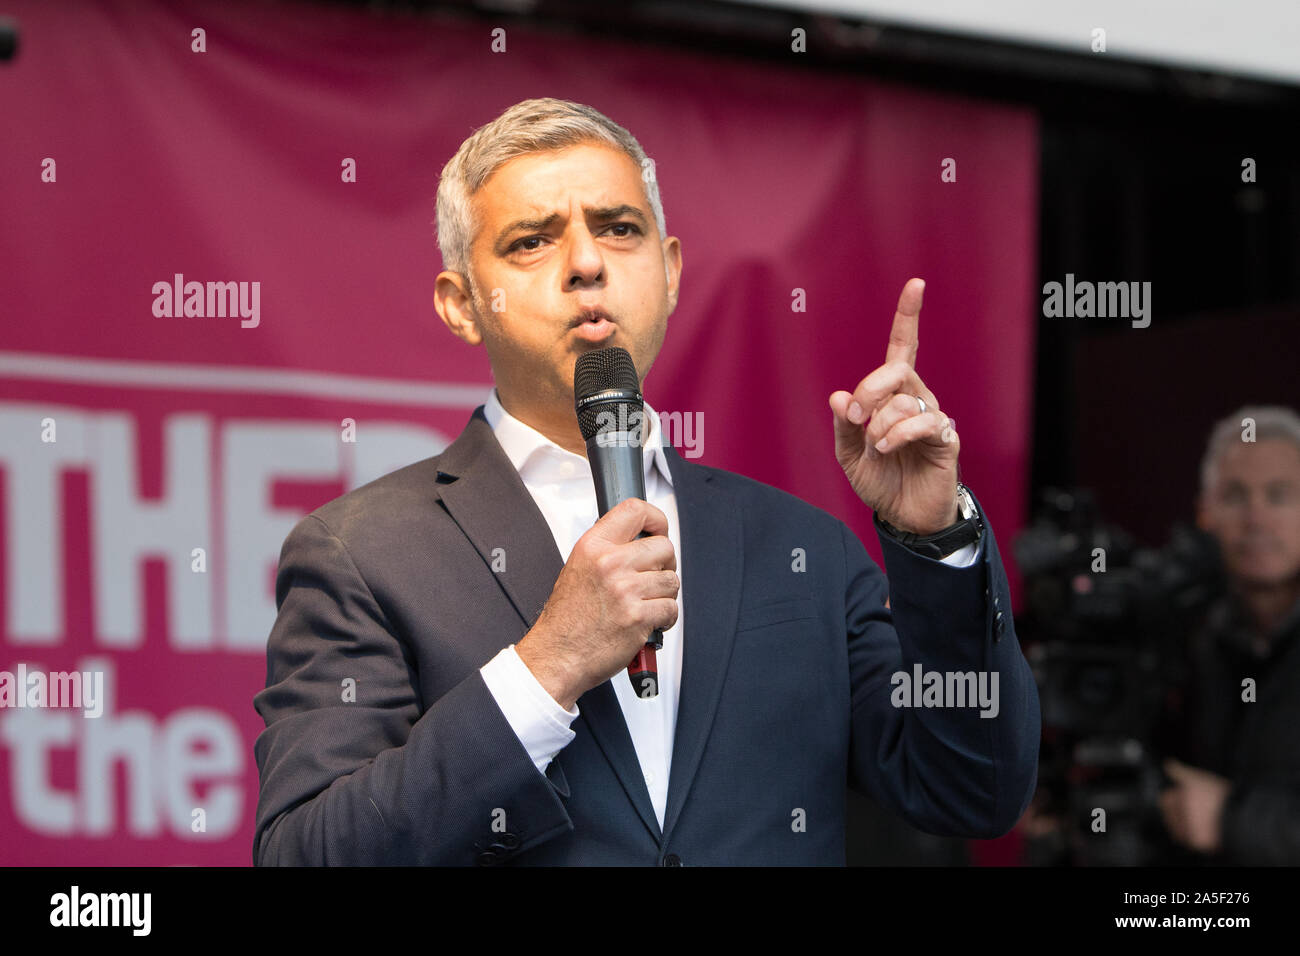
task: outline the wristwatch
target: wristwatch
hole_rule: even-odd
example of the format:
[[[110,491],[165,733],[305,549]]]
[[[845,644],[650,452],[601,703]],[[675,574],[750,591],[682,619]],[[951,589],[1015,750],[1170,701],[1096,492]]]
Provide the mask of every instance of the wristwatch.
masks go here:
[[[919,554],[936,560],[941,559],[980,539],[984,525],[982,517],[972,496],[964,484],[958,483],[957,490],[959,517],[957,522],[933,534],[921,536],[894,528],[876,515],[874,519],[882,530],[901,544]]]

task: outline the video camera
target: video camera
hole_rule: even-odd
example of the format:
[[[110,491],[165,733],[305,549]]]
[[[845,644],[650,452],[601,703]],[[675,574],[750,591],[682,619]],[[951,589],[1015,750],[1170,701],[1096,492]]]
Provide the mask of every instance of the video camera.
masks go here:
[[[1013,548],[1025,583],[1025,605],[1016,625],[1039,688],[1044,730],[1038,787],[1048,809],[1066,821],[1054,844],[1032,848],[1047,863],[1086,865],[1147,865],[1161,861],[1168,847],[1158,813],[1158,794],[1166,782],[1160,768],[1160,728],[1167,695],[1185,679],[1185,640],[1224,585],[1216,541],[1208,535],[1183,524],[1175,527],[1168,542],[1159,549],[1140,548],[1124,530],[1101,523],[1089,492],[1052,489],[1044,494],[1033,524],[1018,537]]]

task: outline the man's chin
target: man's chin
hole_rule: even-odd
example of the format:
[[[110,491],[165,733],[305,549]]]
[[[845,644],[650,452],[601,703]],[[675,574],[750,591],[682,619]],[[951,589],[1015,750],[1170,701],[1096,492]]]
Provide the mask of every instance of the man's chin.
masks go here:
[[[1238,562],[1232,570],[1232,575],[1244,588],[1252,590],[1270,589],[1295,583],[1300,577],[1300,567],[1288,566],[1279,560],[1252,560]]]

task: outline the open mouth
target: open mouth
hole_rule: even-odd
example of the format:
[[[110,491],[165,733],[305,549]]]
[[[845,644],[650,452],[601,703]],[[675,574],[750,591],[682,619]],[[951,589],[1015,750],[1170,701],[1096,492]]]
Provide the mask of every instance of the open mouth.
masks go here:
[[[583,314],[580,318],[575,320],[574,332],[579,338],[589,341],[598,342],[609,338],[616,330],[616,326],[603,311],[593,310]]]
[[[581,338],[591,341],[600,341],[610,336],[615,330],[615,325],[604,318],[593,322],[586,322],[576,327],[576,334]]]

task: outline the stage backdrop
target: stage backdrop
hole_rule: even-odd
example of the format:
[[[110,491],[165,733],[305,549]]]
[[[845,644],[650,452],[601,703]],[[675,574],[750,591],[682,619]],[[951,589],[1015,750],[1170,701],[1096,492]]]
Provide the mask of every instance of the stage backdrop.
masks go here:
[[[437,174],[467,134],[519,100],[544,94],[590,103],[633,131],[656,163],[669,231],[684,244],[683,294],[645,392],[656,409],[704,425],[677,441],[686,456],[780,486],[844,518],[879,556],[868,510],[852,495],[834,458],[828,393],[853,386],[883,360],[894,303],[908,276],[927,278],[918,368],[961,430],[963,477],[982,499],[1008,555],[1024,498],[1035,290],[1036,124],[1028,112],[807,70],[789,49],[760,64],[496,24],[283,3],[10,3],[23,31],[18,59],[0,67],[0,544],[0,672],[86,672],[103,678],[98,707],[0,709],[0,862],[7,864],[250,864],[257,785],[252,743],[262,727],[251,700],[265,680],[264,644],[275,614],[272,580],[281,540],[301,514],[363,482],[436,452],[458,433],[492,382],[485,352],[455,341],[432,310],[433,279],[441,266],[433,235]],[[233,282],[224,316],[165,315],[161,286]]]

